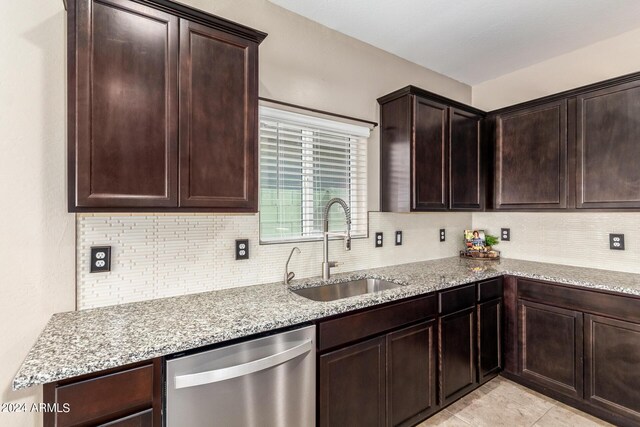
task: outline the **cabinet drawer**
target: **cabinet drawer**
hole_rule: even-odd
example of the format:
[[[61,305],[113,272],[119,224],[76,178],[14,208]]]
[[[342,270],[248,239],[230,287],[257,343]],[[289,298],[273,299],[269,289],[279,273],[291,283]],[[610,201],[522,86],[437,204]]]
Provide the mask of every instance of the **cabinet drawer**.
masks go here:
[[[140,411],[152,408],[154,395],[154,380],[159,380],[155,377],[154,365],[151,364],[56,387],[55,392],[55,401],[61,405],[68,402],[70,410],[68,413],[56,413],[55,426],[66,426],[90,424],[97,424]]]
[[[478,283],[478,302],[484,302],[492,300],[497,298],[501,298],[503,294],[503,287],[502,278],[497,278],[486,281]]]
[[[436,315],[436,295],[428,296],[397,303],[383,307],[372,309],[319,323],[319,332],[318,347],[319,351],[331,348],[350,342],[387,331],[397,327],[431,317]]]
[[[438,310],[439,314],[444,315],[452,313],[475,306],[476,300],[476,289],[475,284],[472,284],[450,290],[443,291],[439,293],[439,301]]]
[[[557,306],[595,314],[600,314],[628,321],[640,322],[640,298],[635,296],[583,289],[574,287],[525,279],[517,279],[518,298],[545,303],[551,303]]]

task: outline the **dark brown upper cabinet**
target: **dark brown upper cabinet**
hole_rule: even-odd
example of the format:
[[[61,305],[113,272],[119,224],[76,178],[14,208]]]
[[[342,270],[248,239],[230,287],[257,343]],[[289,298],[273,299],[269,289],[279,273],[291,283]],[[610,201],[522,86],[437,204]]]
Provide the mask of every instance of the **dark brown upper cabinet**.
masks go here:
[[[237,36],[183,19],[180,23],[180,202],[181,207],[214,207],[253,211],[257,209],[257,108],[257,66],[258,48],[257,44]]]
[[[502,113],[495,116],[495,185],[494,192],[496,209],[525,209],[529,208],[560,209],[567,207],[568,166],[567,161],[568,148],[567,129],[567,100],[560,100],[544,104]]]
[[[485,113],[454,101],[412,86],[409,86],[378,99],[381,109],[381,210],[388,212],[435,211],[454,210],[482,210],[484,206],[484,171],[482,157],[481,121]]]
[[[577,152],[576,161],[577,208],[640,208],[640,120],[640,81],[635,81],[591,92],[577,96]]]
[[[640,158],[640,73],[635,73],[505,108],[488,113],[486,137],[493,140],[494,162],[488,165],[493,177],[493,194],[487,194],[492,207],[498,210],[583,210],[587,209],[610,210],[640,210],[640,170],[637,166]]]
[[[449,111],[449,208],[456,210],[483,210],[485,197],[484,188],[484,178],[485,164],[483,157],[481,126],[482,115],[451,107]]]
[[[266,34],[167,0],[149,0],[142,2],[127,0],[73,0],[68,2],[68,129],[69,211],[197,210],[212,211],[257,211],[257,77],[258,46]]]
[[[412,203],[412,210],[445,210],[447,206],[447,130],[448,110],[446,105],[420,97],[413,97],[414,112],[413,117],[414,127],[413,157],[411,167],[413,171],[411,182],[413,186]]]
[[[162,207],[177,206],[177,194],[178,106],[176,102],[178,91],[177,68],[178,36],[178,18],[162,11],[126,0],[113,0],[97,1],[79,0],[70,2],[70,13],[75,15],[75,27],[70,16],[70,35],[69,42],[76,45],[76,49],[69,49],[69,98],[70,120],[69,127],[70,208],[113,207]]]

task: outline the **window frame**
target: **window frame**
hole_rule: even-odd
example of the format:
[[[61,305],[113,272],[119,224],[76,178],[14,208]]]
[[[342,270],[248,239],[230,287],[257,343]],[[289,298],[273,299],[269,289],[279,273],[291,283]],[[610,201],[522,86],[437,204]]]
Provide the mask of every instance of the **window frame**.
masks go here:
[[[258,115],[258,138],[259,192],[262,192],[261,146],[262,142],[261,131],[263,112],[269,112],[265,115],[267,120],[279,123],[283,122],[298,126],[306,126],[322,132],[326,127],[317,125],[329,122],[339,124],[339,130],[350,134],[351,138],[356,139],[355,144],[362,144],[365,151],[363,165],[359,167],[364,170],[365,177],[362,183],[365,194],[360,216],[365,224],[362,231],[356,235],[352,235],[352,240],[369,239],[369,229],[368,188],[369,181],[368,170],[368,145],[372,126],[368,123],[360,122],[356,120],[347,121],[338,120],[334,117],[325,118],[313,111],[311,114],[303,109],[280,108],[276,106],[265,105],[261,103]],[[262,234],[263,228],[261,202],[261,194],[259,197],[258,210],[259,220],[259,245],[265,245],[316,242],[324,240],[322,234],[314,236],[305,237],[304,227],[313,227],[311,220],[315,219],[313,203],[304,203],[304,189],[301,210],[301,221],[302,235],[298,237],[264,239]],[[302,172],[306,169],[307,173],[301,172],[301,178],[309,177],[313,180],[314,159],[308,156],[312,150],[309,146],[305,149],[303,141],[302,153]],[[313,190],[313,181],[303,181],[303,187]],[[355,187],[349,184],[349,194],[352,195]],[[330,236],[328,240],[340,240],[342,237]],[[296,116],[304,119],[301,121],[295,121]],[[307,145],[312,145],[314,140],[310,139]],[[356,158],[349,162],[358,162]],[[305,217],[309,218],[305,226]],[[346,200],[351,208],[350,200]],[[308,158],[305,160],[305,150]],[[344,130],[351,130],[354,132],[348,132]]]

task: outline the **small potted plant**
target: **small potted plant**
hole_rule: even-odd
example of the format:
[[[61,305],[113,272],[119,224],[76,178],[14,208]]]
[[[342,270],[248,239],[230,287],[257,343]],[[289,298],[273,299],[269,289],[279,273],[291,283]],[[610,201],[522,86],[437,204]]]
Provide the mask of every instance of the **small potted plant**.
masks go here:
[[[498,244],[499,244],[500,241],[498,237],[493,235],[488,235],[488,233],[485,237],[486,247],[486,251],[488,252],[492,251],[492,247]]]

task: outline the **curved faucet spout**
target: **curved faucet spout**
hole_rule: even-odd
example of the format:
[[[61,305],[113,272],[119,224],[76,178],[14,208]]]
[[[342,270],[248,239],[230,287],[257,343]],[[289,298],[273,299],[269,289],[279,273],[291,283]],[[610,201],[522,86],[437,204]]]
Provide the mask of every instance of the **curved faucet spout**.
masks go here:
[[[340,198],[334,198],[329,200],[325,206],[323,212],[323,231],[328,232],[329,225],[328,222],[328,217],[330,208],[336,203],[341,205],[345,213],[347,227],[347,231],[350,235],[351,225],[351,215],[350,208],[344,200]]]
[[[329,224],[329,209],[335,204],[339,204],[344,209],[346,220],[346,234],[343,235],[344,237],[345,250],[349,251],[351,248],[351,215],[350,208],[344,200],[340,198],[334,198],[329,200],[325,206],[323,212],[323,241],[324,245],[323,252],[323,279],[327,281],[330,277],[330,268],[335,267],[337,263],[329,261],[328,250]]]
[[[288,285],[291,280],[295,277],[295,273],[291,272],[288,271],[288,266],[292,256],[293,256],[294,252],[300,254],[301,250],[297,247],[292,248],[292,249],[285,265],[284,280],[284,285]]]

